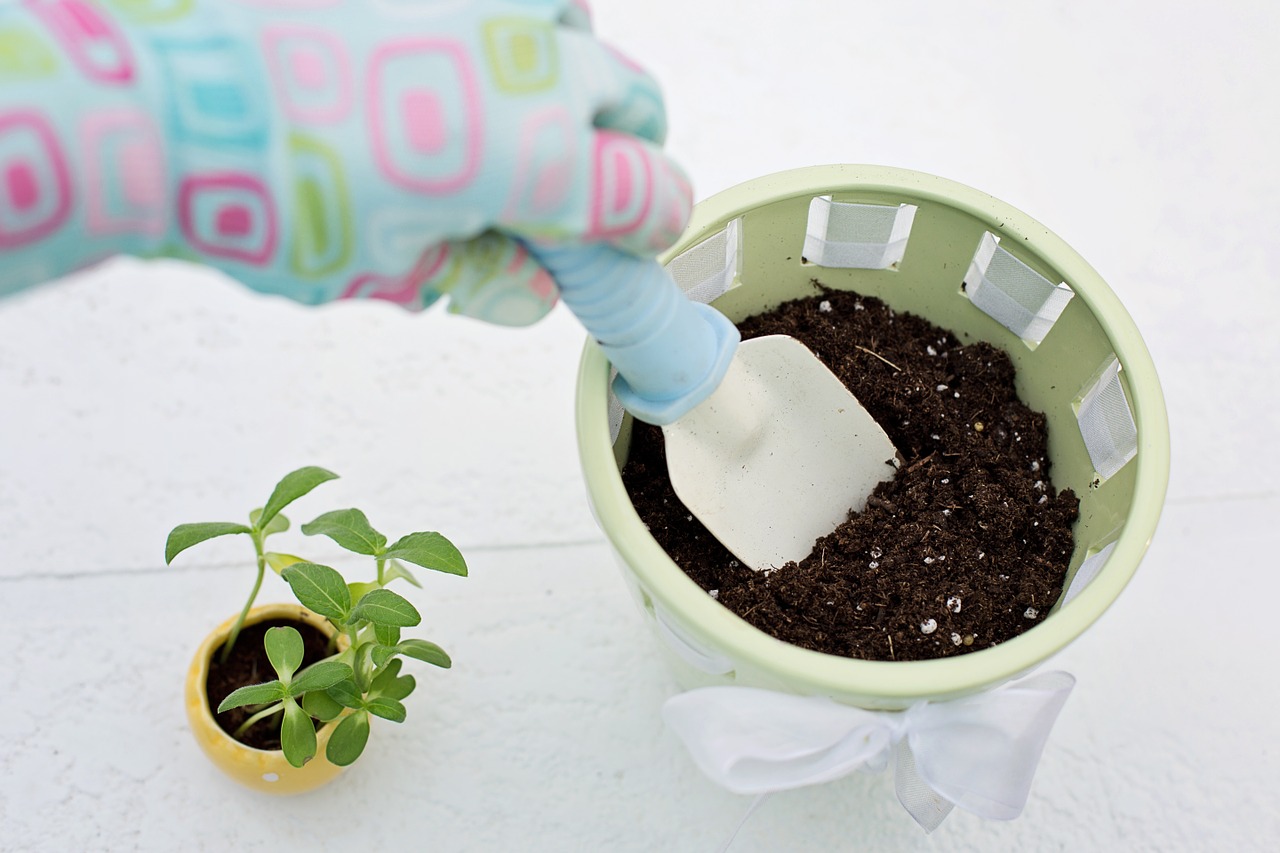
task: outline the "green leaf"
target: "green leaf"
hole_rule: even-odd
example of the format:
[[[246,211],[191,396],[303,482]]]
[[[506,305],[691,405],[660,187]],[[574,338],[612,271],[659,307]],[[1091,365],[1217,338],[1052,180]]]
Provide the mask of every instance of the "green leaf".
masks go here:
[[[221,522],[180,524],[171,531],[166,542],[165,555],[166,564],[170,564],[179,553],[206,540],[225,535],[247,533],[252,533],[252,529],[241,524]]]
[[[312,718],[291,697],[284,700],[285,705],[280,737],[282,749],[287,760],[292,766],[300,768],[315,755],[317,748],[316,734]]]
[[[372,668],[376,668],[377,664],[372,663],[373,653],[377,646],[375,642],[365,642],[360,645],[356,657],[356,664],[353,668],[354,672],[364,676],[356,678],[356,685],[362,689],[366,689],[362,684],[367,680],[368,674]]]
[[[250,518],[251,524],[261,530],[264,537],[289,530],[290,524],[289,519],[282,514],[277,514],[265,527],[261,527],[259,523],[262,515],[262,508],[251,511]]]
[[[338,766],[346,766],[352,764],[362,754],[369,736],[369,721],[367,711],[358,711],[343,719],[337,726],[330,738],[325,755],[331,763]]]
[[[399,654],[429,663],[442,668],[451,668],[451,660],[449,656],[442,648],[435,644],[425,640],[413,638],[405,640],[397,645],[396,650]]]
[[[340,623],[348,622],[351,609],[351,598],[344,579],[337,571],[329,567],[309,562],[301,562],[289,566],[281,572],[282,578],[289,584],[298,600],[306,607],[319,614]]]
[[[384,696],[370,699],[366,706],[368,712],[397,723],[403,722],[406,716],[406,710],[401,702],[392,698]]]
[[[351,621],[366,620],[375,624],[391,627],[413,627],[421,622],[421,615],[410,602],[398,594],[387,589],[375,589],[360,599],[351,613]]]
[[[394,658],[397,652],[395,647],[386,645],[377,644],[372,646],[371,657],[375,667],[380,668],[384,667],[390,659]]]
[[[357,602],[361,600],[365,595],[374,590],[380,588],[377,583],[369,582],[354,582],[347,585],[352,601]]]
[[[259,522],[265,528],[284,507],[306,494],[322,483],[337,478],[338,475],[319,467],[309,466],[294,471],[286,475],[276,486],[259,516]]]
[[[413,574],[404,564],[394,558],[387,561],[385,573],[384,574],[384,586],[389,584],[394,580],[398,578],[402,578],[415,587],[422,588],[421,584]]]
[[[326,691],[314,690],[305,694],[302,700],[302,706],[309,715],[325,723],[337,718],[342,712],[345,707],[330,697]]]
[[[350,666],[333,660],[317,662],[300,673],[288,686],[288,691],[291,696],[295,696],[312,691],[322,691],[343,680],[351,679],[354,675]]]
[[[416,688],[416,679],[411,675],[405,675],[395,680],[390,688],[383,691],[380,695],[399,700],[403,700],[413,692]]]
[[[303,558],[288,554],[273,552],[265,552],[264,557],[268,565],[279,575],[287,567],[296,563],[305,562]]]
[[[358,509],[352,508],[332,511],[324,514],[301,527],[305,535],[325,535],[347,550],[360,554],[373,556],[381,553],[387,541],[385,536],[372,528],[364,513]]]
[[[355,684],[353,680],[346,680],[330,686],[326,691],[330,698],[347,708],[359,709],[363,707],[363,697]]]
[[[410,675],[399,677],[402,660],[395,659],[372,681],[370,693],[399,700],[406,698],[416,688],[416,680]]]
[[[340,652],[335,660],[337,660],[350,666],[354,669],[356,661],[356,647],[349,646]]]
[[[384,693],[383,688],[392,682],[398,676],[402,666],[402,661],[396,659],[391,661],[388,665],[380,669],[370,685],[370,692]]]
[[[444,536],[435,532],[419,532],[406,535],[385,551],[385,557],[404,560],[427,569],[463,576],[468,574],[466,563],[460,551]]]
[[[279,680],[259,684],[245,686],[237,689],[222,700],[217,709],[217,713],[248,705],[261,705],[280,700],[286,697],[287,693],[284,685]]]
[[[268,629],[264,638],[264,646],[268,657],[280,680],[285,684],[289,684],[291,677],[301,664],[304,656],[304,645],[300,633],[292,627],[283,626]]]
[[[394,626],[374,624],[374,635],[379,644],[387,646],[395,646],[400,640],[400,628]]]

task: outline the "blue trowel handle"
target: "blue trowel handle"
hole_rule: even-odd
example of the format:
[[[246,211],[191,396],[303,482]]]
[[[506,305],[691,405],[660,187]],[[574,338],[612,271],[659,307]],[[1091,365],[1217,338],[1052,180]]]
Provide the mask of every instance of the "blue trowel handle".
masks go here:
[[[569,247],[528,245],[530,251],[557,281],[563,300],[597,341],[618,373],[612,388],[623,406],[641,421],[661,425],[672,423],[706,398],[720,384],[741,338],[737,329],[726,317],[707,305],[691,302],[656,261],[640,259],[603,244]]]

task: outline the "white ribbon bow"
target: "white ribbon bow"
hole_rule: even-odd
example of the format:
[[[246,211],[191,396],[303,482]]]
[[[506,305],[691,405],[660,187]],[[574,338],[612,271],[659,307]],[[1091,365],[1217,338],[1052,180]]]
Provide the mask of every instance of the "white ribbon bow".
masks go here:
[[[920,702],[900,712],[878,712],[842,705],[824,697],[804,697],[747,687],[707,687],[680,694],[666,701],[662,713],[665,722],[681,738],[697,766],[715,782],[734,793],[759,794],[833,781],[858,769],[880,773],[893,760],[897,797],[910,814],[928,833],[940,825],[954,805],[983,817],[1010,821],[1021,813],[1038,763],[1050,731],[1076,680],[1066,672],[1048,672],[987,692],[944,702]]]

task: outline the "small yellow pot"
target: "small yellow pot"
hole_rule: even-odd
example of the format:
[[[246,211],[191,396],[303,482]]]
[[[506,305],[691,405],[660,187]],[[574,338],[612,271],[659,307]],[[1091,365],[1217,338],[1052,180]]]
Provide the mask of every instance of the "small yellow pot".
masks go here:
[[[325,750],[336,721],[325,725],[317,731],[317,755],[301,768],[291,767],[281,750],[262,750],[244,745],[227,734],[217,723],[207,702],[206,683],[211,659],[224,643],[235,620],[232,616],[206,637],[190,665],[185,686],[186,707],[190,726],[201,749],[216,766],[233,779],[249,788],[274,794],[287,795],[302,793],[321,787],[335,778],[344,768],[331,764],[325,757]],[[267,620],[284,619],[305,622],[330,635],[334,630],[327,620],[297,604],[270,604],[252,608],[246,620],[245,627]],[[340,638],[339,646],[346,647],[345,638]]]

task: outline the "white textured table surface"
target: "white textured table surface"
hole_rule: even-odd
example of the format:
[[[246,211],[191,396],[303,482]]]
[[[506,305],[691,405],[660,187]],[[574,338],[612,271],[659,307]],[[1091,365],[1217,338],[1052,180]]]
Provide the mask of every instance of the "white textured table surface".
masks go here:
[[[0,305],[0,850],[294,849],[328,835],[320,849],[712,851],[727,837],[749,803],[707,783],[658,721],[659,704],[675,690],[591,520],[580,481],[571,423],[572,385],[582,333],[561,309],[536,328],[514,333],[436,314],[414,318],[382,304],[310,310],[253,295],[217,275],[176,264],[121,261]],[[1267,2],[879,3],[596,0],[597,30],[655,71],[668,93],[672,149],[693,174],[699,197],[778,169],[825,162],[876,162],[936,173],[985,190],[1040,219],[1086,257],[1112,285],[1141,328],[1163,378],[1173,430],[1173,477],[1162,527],[1142,568],[1115,608],[1055,661],[1080,679],[1046,751],[1026,812],[1012,824],[987,823],[959,811],[929,837],[895,803],[889,778],[861,776],[768,800],[732,850],[1266,850],[1280,833],[1276,644],[1279,407],[1275,390],[1280,352],[1280,170],[1274,157],[1280,122],[1280,6]],[[291,515],[358,503],[388,532],[432,527],[451,535],[470,556],[471,578],[434,577],[412,596],[456,664],[450,673],[423,673],[406,725],[377,727],[366,757],[335,786],[289,801],[240,791],[208,766],[187,733],[179,689],[191,652],[207,630],[237,608],[251,576],[233,543],[214,543],[166,569],[160,554],[168,528],[184,520],[236,518],[290,468],[312,462],[343,474]],[[287,589],[272,577],[261,599],[287,600]]]

